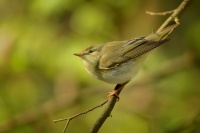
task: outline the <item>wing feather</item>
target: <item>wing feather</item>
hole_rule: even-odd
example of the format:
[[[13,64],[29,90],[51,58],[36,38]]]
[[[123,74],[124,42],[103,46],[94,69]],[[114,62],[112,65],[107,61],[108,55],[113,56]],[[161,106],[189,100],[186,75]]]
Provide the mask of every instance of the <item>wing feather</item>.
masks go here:
[[[102,53],[99,63],[99,68],[102,69],[111,69],[116,67],[122,63],[124,63],[131,59],[134,59],[146,53],[163,44],[170,40],[169,39],[165,39],[160,41],[149,41],[144,38],[146,37],[138,37],[140,38],[135,38],[128,41],[112,42],[105,44],[102,50],[103,55]]]

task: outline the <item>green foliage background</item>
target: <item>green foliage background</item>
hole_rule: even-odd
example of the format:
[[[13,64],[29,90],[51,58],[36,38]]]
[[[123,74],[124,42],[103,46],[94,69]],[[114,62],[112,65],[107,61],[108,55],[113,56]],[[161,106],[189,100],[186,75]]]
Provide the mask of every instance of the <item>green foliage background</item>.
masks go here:
[[[61,132],[66,122],[53,123],[53,119],[68,117],[82,111],[101,103],[106,99],[107,92],[111,91],[114,86],[97,80],[87,74],[80,60],[73,55],[89,45],[118,40],[123,40],[152,33],[152,29],[157,29],[165,20],[168,16],[151,16],[144,13],[148,10],[157,12],[169,10],[176,8],[182,1],[180,0],[116,0],[26,0],[1,0],[0,3],[0,132],[5,133],[33,133],[37,132],[48,133],[56,133]],[[171,35],[172,40],[168,43],[154,50],[150,56],[146,61],[141,71],[134,81],[125,87],[120,100],[117,104],[110,118],[106,121],[100,131],[100,133],[107,133],[111,132],[120,133],[156,133],[180,133],[200,132],[200,119],[199,115],[200,111],[200,38],[199,36],[200,32],[199,1],[193,1],[185,11],[180,19],[181,24]],[[103,110],[103,107],[88,114],[73,120],[67,130],[70,133],[87,133]],[[164,64],[167,64],[172,67],[162,69],[161,73],[167,73],[158,77],[148,76],[145,78],[139,78],[159,70]],[[145,85],[134,86],[134,82],[144,83],[147,79],[155,79]],[[185,61],[180,64],[176,63],[183,59]]]

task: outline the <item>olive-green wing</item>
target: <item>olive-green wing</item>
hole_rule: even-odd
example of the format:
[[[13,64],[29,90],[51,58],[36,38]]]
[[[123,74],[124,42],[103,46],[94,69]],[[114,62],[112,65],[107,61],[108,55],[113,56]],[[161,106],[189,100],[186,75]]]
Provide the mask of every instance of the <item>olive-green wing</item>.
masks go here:
[[[127,41],[119,41],[115,42],[110,42],[105,44],[101,51],[101,57],[99,61],[99,68],[102,69],[110,69],[117,65],[118,62],[121,62],[121,56],[122,56],[124,52],[124,48],[121,46]]]
[[[122,62],[123,62],[128,59],[125,57],[123,57],[123,55],[127,50],[128,52],[128,49],[136,46],[143,42],[142,39],[145,37],[138,37],[140,38],[135,38],[128,41],[122,41],[110,42],[105,44],[101,51],[101,57],[99,63],[99,68],[102,69],[109,69],[113,68],[117,66]]]
[[[165,39],[160,41],[149,41],[144,38],[146,37],[138,37],[140,38],[135,38],[128,41],[112,42],[105,44],[102,50],[102,54],[99,63],[99,68],[102,69],[110,69],[114,68],[122,63],[126,62],[131,59],[133,59],[142,55],[163,44],[168,41],[169,41],[169,39]]]
[[[169,41],[171,39],[166,39],[159,41],[148,41],[144,39],[144,41],[140,44],[136,46],[131,49],[131,48],[126,50],[123,54],[122,57],[124,57],[132,59],[136,58],[150,51],[163,44]]]

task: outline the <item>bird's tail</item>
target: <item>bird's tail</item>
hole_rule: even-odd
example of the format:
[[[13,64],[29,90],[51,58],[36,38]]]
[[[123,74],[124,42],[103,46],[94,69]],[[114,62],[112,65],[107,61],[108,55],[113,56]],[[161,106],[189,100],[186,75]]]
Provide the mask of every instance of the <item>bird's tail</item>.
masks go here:
[[[166,39],[171,32],[180,24],[178,23],[174,23],[176,24],[173,24],[169,26],[168,26],[160,31],[157,31],[157,32],[146,37],[144,38],[147,40],[156,41],[160,41]]]
[[[160,40],[162,40],[166,39],[171,32],[180,24],[178,23],[174,23],[176,24],[173,24],[169,26],[168,26],[162,30],[158,32],[154,33],[161,37]]]

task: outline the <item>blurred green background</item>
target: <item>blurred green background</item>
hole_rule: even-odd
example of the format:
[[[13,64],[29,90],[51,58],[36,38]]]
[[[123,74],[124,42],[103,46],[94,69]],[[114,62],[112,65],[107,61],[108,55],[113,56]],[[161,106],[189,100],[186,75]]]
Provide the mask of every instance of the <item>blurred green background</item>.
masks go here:
[[[103,102],[106,98],[107,93],[112,90],[114,86],[95,79],[86,72],[80,60],[72,54],[79,52],[88,45],[120,40],[124,40],[139,36],[150,34],[154,30],[155,32],[168,16],[152,16],[145,14],[146,10],[157,12],[175,9],[182,1],[182,0],[115,0],[1,0],[0,3],[0,133],[33,133],[37,132],[46,133],[60,133],[63,129],[66,122],[53,123],[53,119],[65,118],[90,108]],[[171,34],[172,41],[154,50],[147,59],[139,75],[126,86],[121,95],[121,99],[117,104],[112,113],[112,117],[107,120],[99,132],[102,133],[108,133],[112,132],[119,133],[200,133],[200,36],[200,26],[199,7],[200,1],[194,1],[187,7],[180,20],[181,25]],[[102,112],[104,107],[98,109],[75,119],[71,122],[67,130],[68,133],[85,133],[89,132],[95,121]]]

